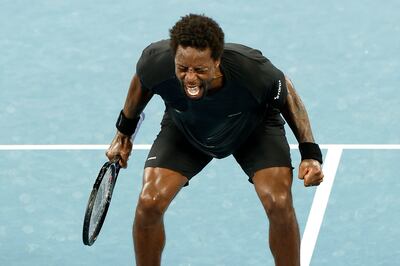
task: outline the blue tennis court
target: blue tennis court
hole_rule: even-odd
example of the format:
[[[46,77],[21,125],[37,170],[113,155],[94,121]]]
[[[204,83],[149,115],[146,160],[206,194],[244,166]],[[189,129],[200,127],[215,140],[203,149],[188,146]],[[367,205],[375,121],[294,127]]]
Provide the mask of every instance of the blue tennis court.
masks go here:
[[[398,265],[400,260],[400,227],[400,184],[397,164],[400,160],[400,98],[398,94],[400,59],[400,1],[390,0],[385,2],[369,0],[361,1],[238,1],[205,2],[191,1],[91,1],[19,1],[1,0],[0,8],[0,170],[0,265],[134,265],[131,231],[134,211],[141,185],[141,178],[148,147],[157,135],[164,106],[160,98],[154,97],[145,110],[146,118],[137,137],[128,168],[120,173],[109,212],[101,233],[95,244],[89,247],[83,245],[81,236],[84,212],[93,181],[105,158],[104,151],[114,136],[116,119],[125,99],[129,83],[142,50],[151,42],[168,37],[168,29],[183,15],[190,13],[203,13],[214,18],[224,30],[227,42],[238,42],[258,49],[292,79],[308,110],[316,139],[323,147],[326,181],[319,188],[305,188],[295,175],[293,186],[294,202],[302,238],[302,265]],[[229,265],[274,265],[267,243],[268,223],[260,202],[245,175],[232,157],[221,160],[214,160],[179,193],[165,216],[167,242],[163,256],[163,265],[180,266]],[[292,163],[297,167],[300,161],[297,145],[292,145]],[[296,144],[295,138],[287,128],[289,143]]]

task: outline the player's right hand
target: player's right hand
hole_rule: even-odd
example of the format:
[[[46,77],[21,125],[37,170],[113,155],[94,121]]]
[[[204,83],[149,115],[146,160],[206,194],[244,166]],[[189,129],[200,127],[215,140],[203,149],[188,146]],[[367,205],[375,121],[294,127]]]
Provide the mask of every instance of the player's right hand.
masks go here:
[[[106,152],[106,155],[110,161],[116,161],[118,160],[120,165],[123,169],[127,167],[127,162],[131,153],[133,144],[132,142],[132,138],[129,136],[125,135],[118,131],[117,132],[109,147]]]

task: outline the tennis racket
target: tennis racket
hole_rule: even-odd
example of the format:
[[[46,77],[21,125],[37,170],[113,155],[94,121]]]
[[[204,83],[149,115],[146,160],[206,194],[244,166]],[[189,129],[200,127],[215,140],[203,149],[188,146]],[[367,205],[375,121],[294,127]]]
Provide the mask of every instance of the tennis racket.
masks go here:
[[[84,244],[90,246],[95,242],[105,220],[112,197],[113,192],[121,166],[119,164],[117,159],[115,162],[109,161],[102,166],[96,179],[89,197],[84,218],[83,231],[82,235]],[[141,114],[135,131],[132,137],[132,142],[136,135],[140,125],[144,119],[144,113]]]
[[[102,167],[99,173],[93,186],[92,192],[91,192],[86,210],[84,221],[83,232],[83,241],[85,245],[92,245],[95,241],[100,231],[105,219],[111,200],[113,191],[118,175],[120,169],[120,165],[116,162],[106,162]]]

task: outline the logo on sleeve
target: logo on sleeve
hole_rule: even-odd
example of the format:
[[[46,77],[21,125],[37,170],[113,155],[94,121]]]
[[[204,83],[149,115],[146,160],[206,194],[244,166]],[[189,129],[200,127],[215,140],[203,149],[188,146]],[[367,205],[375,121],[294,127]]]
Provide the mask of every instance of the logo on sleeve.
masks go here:
[[[241,112],[237,112],[239,113],[229,114],[228,116],[229,118],[240,115],[241,114],[243,113]]]
[[[280,98],[281,92],[281,83],[282,85],[281,80],[279,80],[278,83],[278,90],[277,94],[274,98],[274,100],[276,100]]]

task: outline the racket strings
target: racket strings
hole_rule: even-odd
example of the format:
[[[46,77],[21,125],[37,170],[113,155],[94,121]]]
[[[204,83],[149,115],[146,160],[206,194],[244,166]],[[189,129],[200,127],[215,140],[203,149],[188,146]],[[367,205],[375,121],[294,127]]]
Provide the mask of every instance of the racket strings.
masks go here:
[[[96,196],[90,221],[89,231],[91,235],[96,229],[96,228],[100,221],[102,213],[106,207],[107,202],[109,202],[110,198],[109,196],[111,192],[111,190],[110,189],[113,177],[111,168],[109,168],[106,172],[98,189],[97,196]]]

